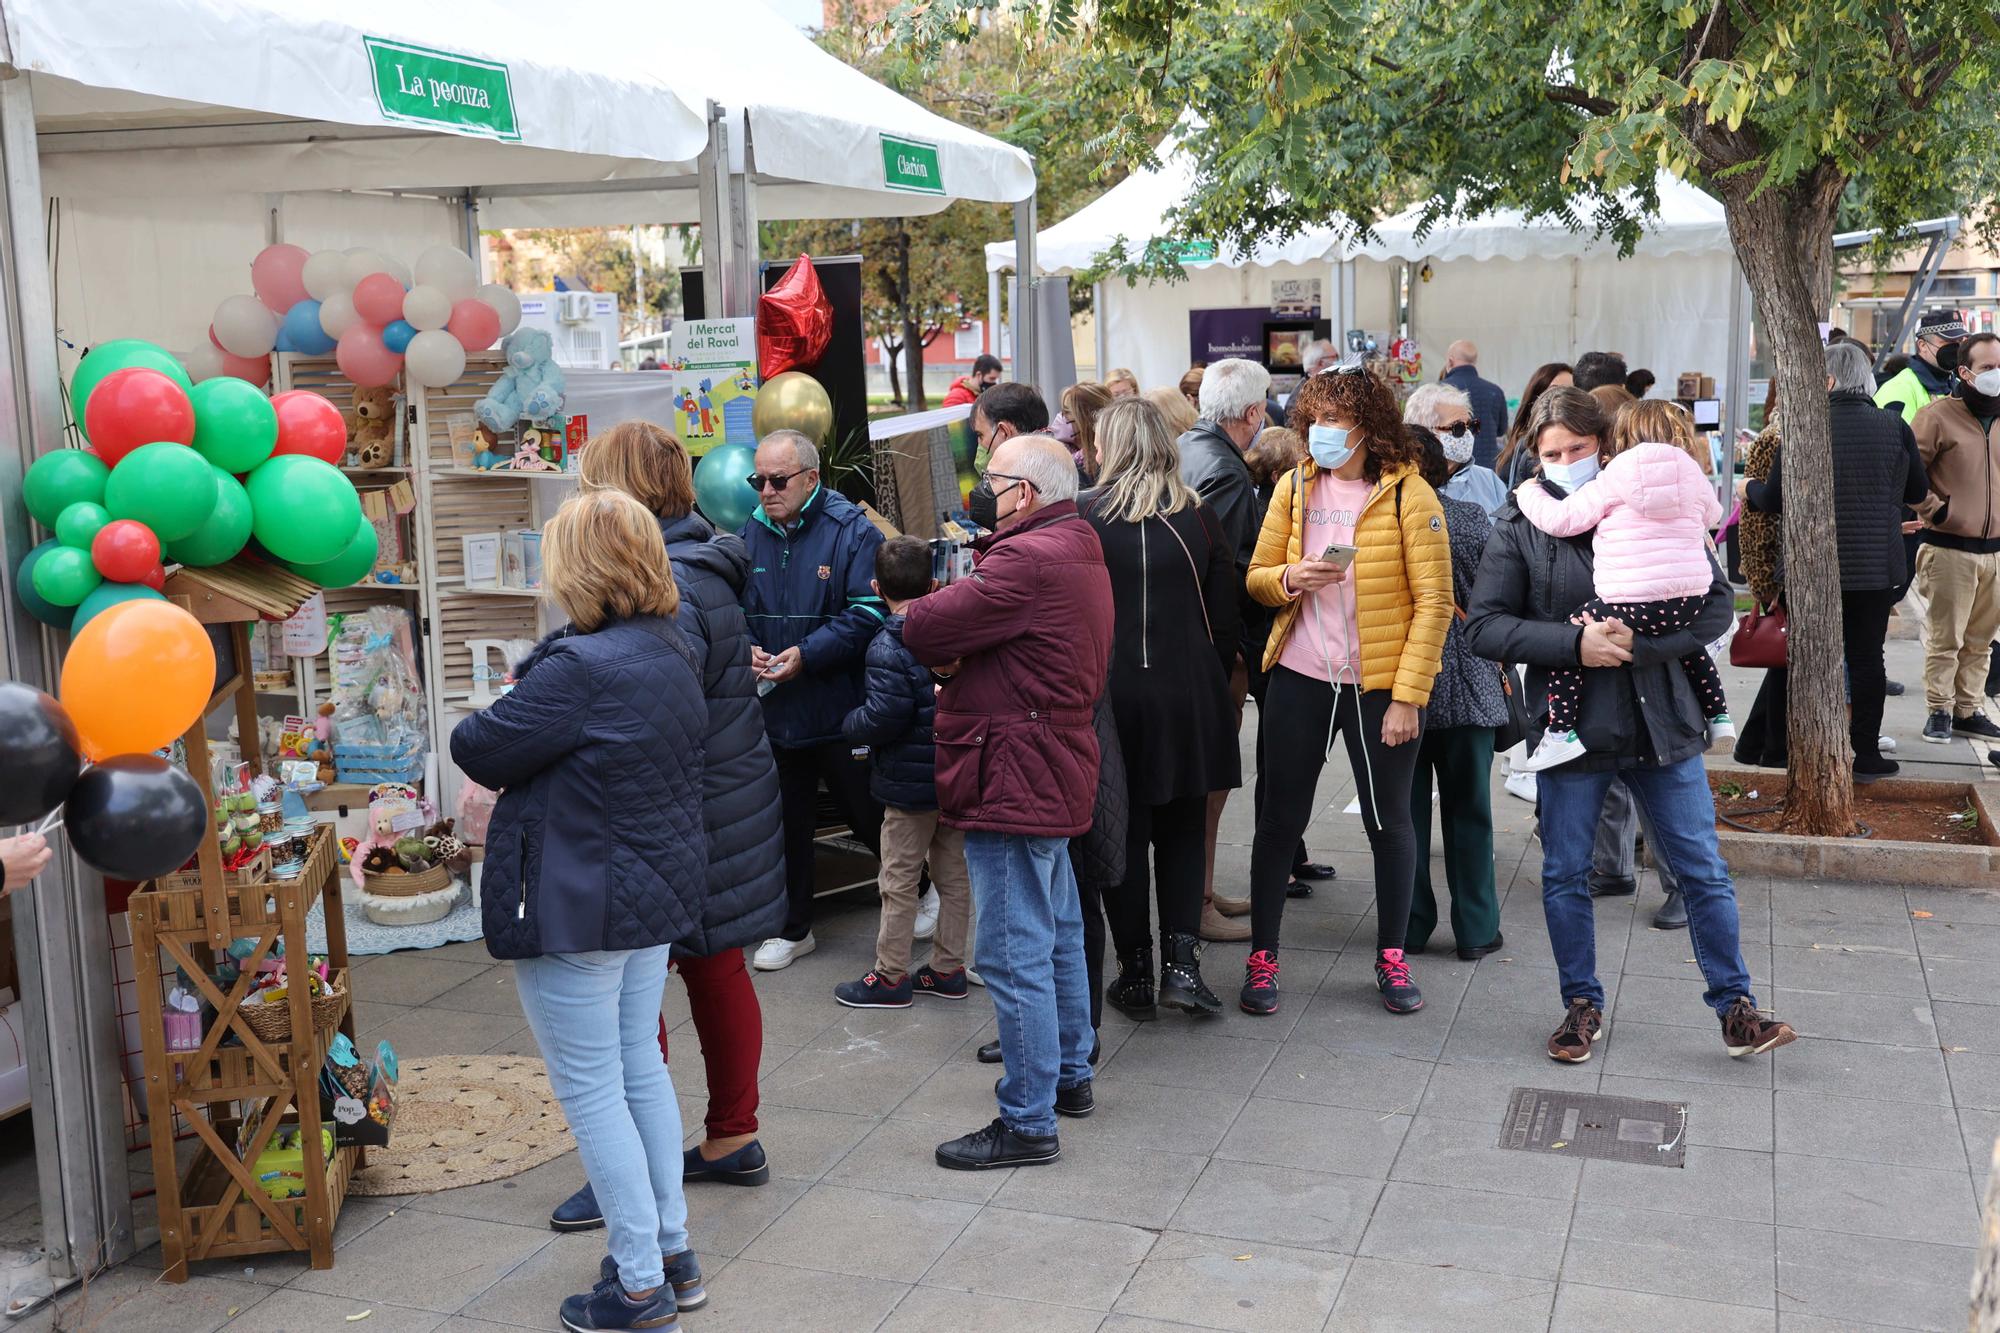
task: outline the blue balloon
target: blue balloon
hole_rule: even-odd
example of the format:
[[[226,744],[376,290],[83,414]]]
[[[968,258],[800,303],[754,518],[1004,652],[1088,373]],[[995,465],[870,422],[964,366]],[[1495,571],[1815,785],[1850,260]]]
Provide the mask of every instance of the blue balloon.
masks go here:
[[[61,544],[52,538],[29,550],[18,568],[15,583],[15,594],[34,618],[54,628],[69,628],[75,614],[74,609],[50,604],[35,591],[32,579],[33,569],[42,557]]]
[[[760,501],[745,479],[754,469],[754,450],[748,445],[726,443],[713,448],[698,460],[694,474],[694,489],[697,508],[720,530],[734,533],[749,520]]]
[[[382,339],[388,350],[399,355],[404,354],[416,332],[414,326],[402,319],[397,319],[384,326],[382,332]]]
[[[295,303],[284,315],[279,333],[280,350],[288,350],[301,355],[321,356],[332,354],[337,342],[325,333],[320,323],[321,302],[307,297]]]
[[[79,633],[92,618],[112,606],[131,600],[164,600],[163,594],[144,584],[120,584],[106,581],[102,583],[75,608],[71,628],[73,633]]]

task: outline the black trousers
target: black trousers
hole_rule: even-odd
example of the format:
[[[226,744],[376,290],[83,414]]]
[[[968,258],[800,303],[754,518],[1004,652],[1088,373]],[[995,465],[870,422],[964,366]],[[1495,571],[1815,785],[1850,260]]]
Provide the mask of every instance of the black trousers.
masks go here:
[[[1090,996],[1090,1013],[1093,1030],[1100,1027],[1104,992],[1103,968],[1106,931],[1104,904],[1098,887],[1079,874],[1077,880],[1083,928],[1084,952]]]
[[[1884,651],[1888,621],[1899,598],[1896,589],[1842,593],[1843,636],[1852,710],[1850,726],[1851,743],[1856,757],[1878,757],[1886,686]]]
[[[814,912],[817,793],[822,780],[856,837],[878,856],[883,810],[869,792],[870,763],[865,748],[857,758],[855,748],[840,740],[806,748],[772,747],[780,782],[789,909],[783,938],[801,941],[811,930]]]
[[[1277,951],[1287,883],[1295,849],[1313,814],[1331,725],[1343,735],[1358,790],[1362,816],[1373,854],[1378,918],[1378,948],[1402,948],[1409,923],[1417,850],[1409,804],[1420,745],[1416,739],[1391,748],[1381,742],[1382,723],[1392,699],[1390,690],[1356,691],[1350,684],[1338,688],[1280,666],[1272,671],[1268,706],[1274,724],[1265,734],[1264,756],[1269,779],[1252,847],[1252,949]]]
[[[1258,713],[1254,750],[1256,771],[1253,787],[1253,818],[1260,820],[1265,806],[1266,774],[1265,740],[1267,723],[1267,700],[1270,676],[1260,665],[1263,648],[1260,644],[1245,652],[1249,696],[1256,701]],[[1310,860],[1302,835],[1296,846],[1292,866],[1293,875]]]
[[[1203,905],[1205,822],[1208,797],[1204,794],[1155,805],[1136,805],[1130,810],[1126,848],[1127,877],[1116,889],[1104,898],[1115,946],[1122,956],[1152,942],[1152,899],[1157,891],[1160,933],[1197,934]]]
[[[1753,766],[1784,768],[1788,766],[1788,668],[1768,668],[1749,712],[1740,726],[1734,752],[1736,762]]]

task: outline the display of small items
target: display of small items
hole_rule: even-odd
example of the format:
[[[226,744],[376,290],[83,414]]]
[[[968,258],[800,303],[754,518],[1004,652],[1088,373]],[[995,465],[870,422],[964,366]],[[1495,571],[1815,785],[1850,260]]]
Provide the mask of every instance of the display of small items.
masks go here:
[[[322,1116],[333,1123],[336,1144],[386,1147],[395,1115],[395,1087],[399,1069],[394,1050],[387,1041],[379,1042],[374,1062],[364,1058],[344,1033],[334,1034],[319,1079]]]
[[[401,608],[373,607],[364,612],[341,617],[330,643],[333,680],[330,722],[333,763],[338,781],[370,784],[387,781],[410,782],[421,776],[428,739],[423,693],[415,665],[413,636],[409,613]]]
[[[304,1156],[305,1135],[297,1125],[280,1127],[249,1167],[259,1186],[273,1200],[296,1198],[305,1195]],[[262,1123],[263,1110],[259,1106],[247,1113],[238,1130],[236,1150],[239,1157],[246,1156],[255,1142]],[[324,1128],[319,1132],[324,1163],[332,1163],[336,1141],[334,1131]]]
[[[365,845],[357,844],[355,850],[360,856],[360,869],[365,874],[392,875],[425,873],[442,864],[459,871],[467,853],[464,845],[452,832],[453,820],[446,819],[428,829],[422,834],[405,834],[398,836],[383,828],[377,828],[374,837]]]

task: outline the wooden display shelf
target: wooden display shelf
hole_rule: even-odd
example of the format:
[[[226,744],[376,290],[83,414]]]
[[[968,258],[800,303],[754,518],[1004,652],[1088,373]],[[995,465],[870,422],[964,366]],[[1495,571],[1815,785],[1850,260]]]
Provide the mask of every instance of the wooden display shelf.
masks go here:
[[[222,1162],[207,1152],[198,1159],[182,1186],[181,1220],[189,1233],[208,1239],[201,1253],[188,1258],[225,1258],[308,1249],[308,1245],[295,1243],[300,1237],[311,1237],[323,1222],[327,1235],[328,1263],[313,1262],[314,1268],[331,1267],[331,1228],[344,1202],[353,1171],[363,1163],[361,1147],[337,1147],[331,1161],[322,1163],[325,1183],[324,1208],[312,1208],[309,1196],[272,1201],[258,1189],[260,1203],[249,1199]],[[240,1122],[224,1119],[215,1126],[226,1143],[233,1143]],[[185,1281],[185,1265],[178,1277],[169,1266],[168,1280]],[[292,1128],[298,1122],[289,1120],[281,1128]]]

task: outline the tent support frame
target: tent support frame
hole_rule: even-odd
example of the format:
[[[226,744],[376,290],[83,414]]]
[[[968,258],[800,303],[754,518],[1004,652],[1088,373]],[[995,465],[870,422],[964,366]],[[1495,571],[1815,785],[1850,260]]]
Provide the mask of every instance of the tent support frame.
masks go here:
[[[1036,317],[1037,308],[1036,291],[1040,284],[1036,253],[1037,231],[1037,197],[1033,194],[1013,206],[1016,252],[1016,291],[1011,315],[1015,381],[1032,385],[1039,385],[1040,355]]]

